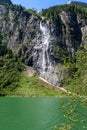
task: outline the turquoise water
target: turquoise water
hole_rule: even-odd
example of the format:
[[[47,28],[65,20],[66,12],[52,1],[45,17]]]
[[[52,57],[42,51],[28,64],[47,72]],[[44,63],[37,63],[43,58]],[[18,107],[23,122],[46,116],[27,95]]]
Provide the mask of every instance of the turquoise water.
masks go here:
[[[8,97],[4,98],[0,98],[0,130],[53,130],[54,126],[65,122],[64,117],[63,119],[63,114],[60,108],[60,103],[65,99],[59,98],[13,98]]]

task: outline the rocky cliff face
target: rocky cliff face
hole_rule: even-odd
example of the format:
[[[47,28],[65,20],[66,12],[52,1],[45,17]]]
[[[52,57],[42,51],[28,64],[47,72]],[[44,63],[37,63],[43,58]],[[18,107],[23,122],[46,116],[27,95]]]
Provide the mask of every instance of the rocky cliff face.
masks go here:
[[[60,66],[56,65],[61,62],[60,58],[62,58],[62,51],[60,50],[66,50],[68,54],[69,54],[73,57],[75,53],[79,48],[82,42],[83,44],[84,42],[84,36],[86,37],[87,28],[87,24],[82,25],[81,22],[83,21],[79,20],[78,21],[78,17],[75,13],[62,11],[59,16],[60,22],[59,26],[57,28],[55,24],[52,20],[50,20],[44,19],[40,17],[37,16],[39,15],[32,14],[27,11],[26,11],[20,6],[10,6],[0,5],[0,32],[3,38],[3,42],[7,42],[7,47],[11,49],[13,53],[19,55],[23,55],[25,64],[32,66],[37,72],[38,74],[50,82],[55,85],[60,85],[62,78],[63,80],[65,76],[65,72]]]
[[[65,32],[66,32],[64,37],[63,40],[69,52],[73,57],[75,53],[79,48],[82,41],[82,34],[81,29],[78,22],[77,15],[73,12],[67,12],[67,13],[63,11],[60,15],[61,19],[63,23],[63,25],[65,28]],[[63,27],[62,30],[62,31],[64,35]]]

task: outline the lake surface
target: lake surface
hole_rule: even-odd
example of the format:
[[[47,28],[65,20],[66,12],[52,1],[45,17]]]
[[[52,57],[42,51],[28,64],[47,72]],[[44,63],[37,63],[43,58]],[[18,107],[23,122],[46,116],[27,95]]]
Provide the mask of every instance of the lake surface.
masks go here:
[[[65,122],[64,117],[63,119],[63,114],[60,108],[60,103],[65,99],[59,98],[14,98],[8,97],[2,98],[1,96],[0,101],[0,130],[53,130],[54,126]]]

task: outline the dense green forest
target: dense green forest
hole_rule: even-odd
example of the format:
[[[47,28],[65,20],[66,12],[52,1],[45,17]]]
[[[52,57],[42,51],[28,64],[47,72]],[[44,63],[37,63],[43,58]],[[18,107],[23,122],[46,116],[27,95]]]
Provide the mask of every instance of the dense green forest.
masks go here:
[[[71,4],[79,6],[82,8],[82,7],[87,8],[87,3],[76,1],[72,1]]]
[[[10,89],[8,90],[10,91],[14,89],[14,88],[18,86],[19,76],[19,74],[23,71],[24,67],[22,63],[18,57],[14,56],[13,55],[13,54],[11,50],[7,48],[7,43],[1,39],[0,40],[0,95],[4,95],[6,94],[4,90]]]
[[[77,51],[76,56],[76,61],[71,61],[69,57],[68,61],[65,62],[65,64],[69,70],[69,76],[65,79],[64,84],[68,90],[78,94],[78,95],[82,95],[86,96],[87,94],[87,48],[84,48],[84,49]]]
[[[85,20],[86,24],[87,22],[87,8],[82,5],[82,3],[78,3],[80,2],[76,3],[72,3],[68,5],[69,4],[64,5],[60,5],[51,7],[47,9],[42,9],[41,15],[47,17],[45,18],[50,18],[51,19],[57,23],[59,20],[59,13],[61,13],[63,11],[70,12],[68,11],[76,13],[80,18]]]

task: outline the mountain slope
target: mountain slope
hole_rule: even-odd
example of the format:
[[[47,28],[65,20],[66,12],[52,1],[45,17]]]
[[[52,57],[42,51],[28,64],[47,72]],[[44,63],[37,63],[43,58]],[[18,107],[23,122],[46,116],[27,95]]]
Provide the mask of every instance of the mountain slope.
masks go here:
[[[85,8],[87,8],[87,3],[76,1],[71,1],[71,4]]]
[[[76,57],[78,50],[85,52],[87,40],[87,12],[86,8],[82,8],[80,7],[82,6],[73,4],[65,5],[50,7],[49,9],[45,9],[38,15],[35,11],[26,9],[21,6],[19,6],[11,4],[6,4],[6,5],[2,3],[0,6],[0,12],[1,10],[0,19],[0,57],[1,61],[0,70],[1,74],[0,80],[1,78],[0,87],[1,91],[2,91],[4,87],[8,89],[10,85],[11,86],[11,90],[17,87],[18,87],[18,83],[20,79],[19,75],[23,72],[25,64],[32,67],[36,70],[37,75],[43,76],[42,77],[46,80],[54,85],[64,86],[67,84],[64,79],[68,78],[70,82],[77,81],[74,76],[78,75],[77,77],[81,79],[82,75],[86,75],[81,71],[80,75],[78,74],[80,69],[84,69],[80,67],[80,62],[78,65],[77,60],[79,57],[79,55]],[[14,69],[15,68],[18,73],[18,78],[15,79],[13,70],[12,72],[12,69],[7,69],[8,67],[13,65]],[[14,77],[15,81],[9,82],[10,76],[11,75]],[[4,70],[3,72],[5,65],[7,70],[6,77],[4,72]],[[17,84],[12,87],[13,83],[16,82]],[[9,3],[9,0],[5,2]],[[79,82],[79,80],[77,84],[78,86]],[[68,67],[65,65],[68,64]],[[81,53],[80,58],[82,55]],[[41,68],[44,67],[45,69]],[[12,60],[13,64],[11,62]],[[43,71],[44,69],[45,73]],[[81,88],[82,90],[82,85]]]

